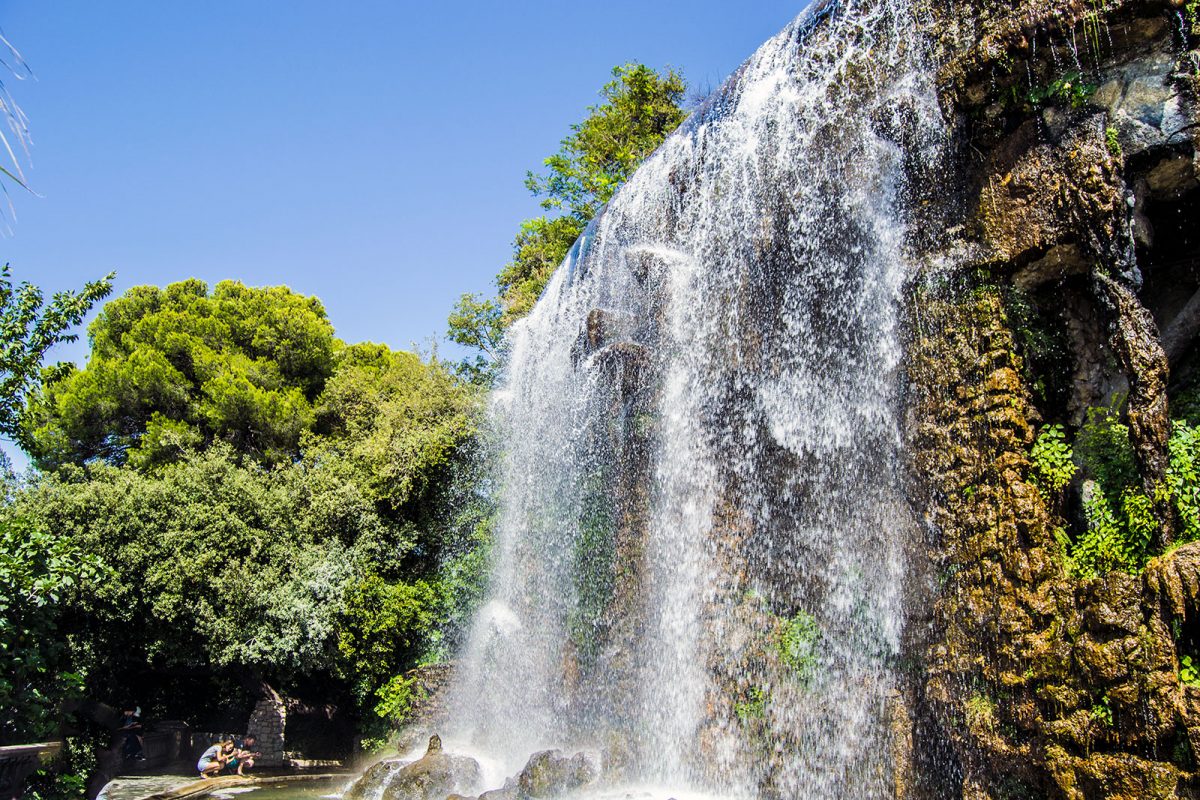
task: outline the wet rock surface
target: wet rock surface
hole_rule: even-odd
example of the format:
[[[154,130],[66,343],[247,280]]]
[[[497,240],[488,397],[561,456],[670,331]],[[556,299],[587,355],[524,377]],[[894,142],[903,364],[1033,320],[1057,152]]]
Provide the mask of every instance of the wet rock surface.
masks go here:
[[[396,759],[384,761],[371,767],[345,794],[346,800],[368,800],[379,796],[386,800],[445,800],[449,797],[473,792],[478,789],[482,776],[478,762],[467,756],[451,754],[443,751],[440,736],[432,735],[425,756],[411,763]]]
[[[585,753],[578,753],[568,759],[560,750],[547,750],[533,755],[517,778],[517,798],[555,798],[593,783],[598,775],[598,770]]]
[[[911,645],[922,654],[911,727],[900,726],[893,739],[912,737],[913,780],[896,787],[908,797],[1170,798],[1199,796],[1200,692],[1181,679],[1181,661],[1200,638],[1200,544],[1169,548],[1178,521],[1161,497],[1170,424],[1167,394],[1177,368],[1189,369],[1197,332],[1186,303],[1196,284],[1188,271],[1170,272],[1154,249],[1173,247],[1162,209],[1186,215],[1197,190],[1197,35],[1182,3],[1117,0],[1096,3],[980,2],[928,7],[936,24],[941,101],[957,125],[965,181],[954,205],[932,224],[950,232],[941,262],[957,269],[915,280],[911,304],[909,431],[914,474],[929,498],[924,513],[930,529],[929,631]],[[1078,510],[1038,489],[1029,455],[1036,433],[1048,420],[1080,425],[1086,408],[1126,396],[1125,417],[1145,493],[1155,500],[1156,536],[1145,573],[1080,577],[1066,566],[1061,538]],[[1040,301],[1061,333],[1065,390],[1056,400],[1026,362],[1028,322],[1015,315],[1013,298]],[[1173,263],[1197,256],[1172,250]]]

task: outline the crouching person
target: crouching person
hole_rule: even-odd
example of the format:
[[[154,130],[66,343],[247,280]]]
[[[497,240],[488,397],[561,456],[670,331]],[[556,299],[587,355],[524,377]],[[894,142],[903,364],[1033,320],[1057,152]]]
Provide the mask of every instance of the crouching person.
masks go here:
[[[200,757],[197,763],[197,768],[203,778],[213,777],[221,772],[232,759],[234,751],[234,742],[230,740],[216,743],[207,748]]]
[[[233,769],[236,765],[236,773],[240,776],[244,775],[244,769],[254,768],[255,758],[261,757],[261,753],[255,750],[256,738],[253,734],[249,734],[235,742],[234,757],[228,766]]]

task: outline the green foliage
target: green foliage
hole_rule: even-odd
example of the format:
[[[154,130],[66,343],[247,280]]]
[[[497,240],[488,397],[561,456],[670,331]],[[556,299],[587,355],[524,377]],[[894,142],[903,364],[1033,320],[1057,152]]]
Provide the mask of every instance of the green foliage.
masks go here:
[[[1087,528],[1071,549],[1071,560],[1077,574],[1086,577],[1099,576],[1112,571],[1139,572],[1149,556],[1149,545],[1156,526],[1148,498],[1136,490],[1128,489],[1121,495],[1115,509],[1100,484],[1092,484],[1090,496],[1085,494],[1084,506]]]
[[[1098,702],[1094,703],[1090,711],[1091,718],[1096,721],[1107,727],[1113,727],[1114,723],[1113,711],[1111,705],[1110,699],[1106,693]]]
[[[407,670],[438,637],[443,606],[441,586],[419,577],[437,571],[438,542],[409,522],[381,512],[371,488],[346,479],[342,463],[310,459],[270,469],[240,462],[228,445],[217,445],[150,473],[99,463],[86,472],[70,466],[45,477],[17,497],[17,508],[40,521],[54,521],[64,542],[103,561],[113,573],[72,604],[62,623],[76,645],[75,658],[88,675],[88,690],[106,698],[114,687],[135,685],[148,673],[226,670],[260,675],[281,686],[299,680],[336,680],[362,705],[393,676]]]
[[[632,173],[687,116],[682,108],[686,87],[683,78],[672,69],[661,75],[643,64],[628,63],[612,69],[613,80],[603,86],[600,93],[605,102],[588,108],[589,115],[583,122],[571,126],[572,134],[562,140],[560,151],[544,161],[550,172],[541,176],[528,173],[526,185],[533,193],[543,197],[543,208],[562,210],[579,220],[589,220]]]
[[[64,737],[64,749],[55,761],[39,770],[27,781],[22,800],[76,800],[85,796],[88,777],[97,767],[97,754],[111,746],[111,732],[98,726],[92,726],[86,733]]]
[[[1087,529],[1070,548],[1069,567],[1081,576],[1096,576],[1114,570],[1138,573],[1153,554],[1152,547],[1158,526],[1152,500],[1144,491],[1127,427],[1120,419],[1121,397],[1110,406],[1090,409],[1086,422],[1076,438],[1075,452],[1089,480],[1084,485],[1083,508]],[[1169,465],[1166,483],[1156,489],[1156,495],[1171,500],[1183,524],[1179,539],[1187,542],[1200,536],[1200,470],[1196,467],[1200,452],[1200,432],[1182,420],[1175,422],[1169,445]]]
[[[527,314],[533,308],[550,277],[562,262],[578,237],[586,226],[586,221],[573,216],[562,216],[553,219],[542,217],[524,221],[513,245],[513,258],[497,276],[496,283],[500,290],[500,301],[503,308],[501,323],[506,327]]]
[[[438,627],[422,657],[423,663],[436,663],[446,661],[452,657],[477,609],[484,599],[489,576],[490,558],[497,510],[491,497],[477,489],[487,485],[488,478],[480,468],[482,461],[467,455],[456,462],[459,468],[447,483],[453,490],[432,505],[437,519],[446,521],[439,531],[441,556],[433,582],[436,587],[440,604],[437,614]]]
[[[303,438],[306,457],[326,464],[359,487],[373,500],[394,512],[425,496],[447,467],[458,447],[472,434],[481,396],[469,386],[463,385],[438,364],[427,364],[414,354],[391,351],[384,345],[362,344],[346,347],[339,356],[336,370],[316,404],[317,434]]]
[[[78,691],[82,678],[70,670],[70,655],[59,624],[65,611],[84,594],[83,590],[101,573],[98,559],[67,538],[51,535],[40,523],[5,511],[0,520],[0,651],[3,655],[4,670],[0,673],[0,746],[41,740],[57,732],[57,704]]]
[[[252,289],[227,281],[210,293],[198,280],[160,288],[140,286],[107,305],[91,328],[92,352],[86,369],[63,368],[29,401],[29,427],[43,473],[13,492],[1,518],[5,525],[0,557],[0,636],[13,631],[22,666],[0,679],[6,719],[25,719],[31,726],[56,724],[55,707],[75,691],[113,703],[115,693],[161,691],[158,713],[179,717],[232,713],[239,702],[234,676],[256,676],[282,689],[315,692],[381,727],[403,711],[405,684],[396,680],[423,660],[442,657],[483,590],[492,511],[485,498],[451,496],[451,477],[479,478],[469,456],[481,394],[436,363],[377,344],[345,345],[335,339],[318,301],[280,289]],[[183,681],[227,688],[217,692],[169,690]],[[21,580],[44,573],[34,592],[13,588]],[[62,770],[43,787],[47,793],[73,773]]]
[[[29,394],[37,389],[41,381],[41,362],[47,350],[55,344],[74,341],[77,336],[66,332],[72,327],[79,324],[93,305],[111,292],[113,274],[87,285],[79,292],[57,292],[47,305],[39,288],[25,282],[13,288],[9,265],[5,264],[0,270],[0,434],[21,441],[21,417]]]
[[[341,658],[343,674],[354,682],[356,695],[365,699],[393,682],[394,676],[415,661],[419,655],[426,639],[436,629],[439,600],[433,587],[423,581],[413,583],[389,582],[372,573],[352,583],[345,591],[338,629],[337,647]]]
[[[1025,98],[1029,105],[1035,108],[1057,105],[1077,109],[1082,108],[1096,91],[1098,86],[1086,82],[1079,71],[1068,71],[1047,84],[1031,87]]]
[[[63,540],[99,558],[112,569],[112,577],[93,588],[71,608],[75,630],[86,629],[95,661],[88,670],[135,670],[147,663],[159,669],[191,669],[218,666],[258,669],[264,674],[286,676],[330,668],[339,603],[347,583],[367,569],[376,553],[392,548],[400,555],[413,546],[411,532],[381,517],[356,487],[306,463],[272,470],[238,464],[230,447],[223,445],[190,455],[153,475],[107,465],[94,465],[87,473],[72,467],[44,477],[17,498],[18,508],[39,520],[54,521]]]
[[[417,699],[416,684],[415,679],[407,678],[401,674],[393,677],[376,691],[375,695],[378,701],[374,709],[375,713],[378,717],[395,725],[401,723],[407,716],[413,703]]]
[[[768,696],[765,688],[758,686],[751,686],[744,698],[735,703],[734,711],[743,724],[756,720],[764,718]]]
[[[1123,150],[1119,140],[1119,131],[1114,127],[1110,126],[1106,128],[1105,137],[1106,147],[1109,153],[1114,159],[1119,160],[1123,158]]]
[[[1180,660],[1179,681],[1184,684],[1194,686],[1200,686],[1200,671],[1194,663],[1191,655],[1183,655]]]
[[[1166,479],[1166,487],[1181,524],[1178,537],[1181,542],[1200,540],[1200,425],[1193,426],[1182,420],[1173,422],[1172,434],[1168,443],[1169,464]]]
[[[1077,471],[1077,467],[1072,460],[1073,455],[1071,447],[1067,442],[1064,430],[1060,423],[1044,427],[1039,434],[1032,448],[1033,475],[1034,481],[1044,493],[1057,493],[1063,490]]]
[[[1126,487],[1140,485],[1140,479],[1128,428],[1121,420],[1121,407],[1124,398],[1117,397],[1111,406],[1090,408],[1085,423],[1077,435],[1074,449],[1086,473],[1100,483],[1109,495],[1119,494]]]
[[[482,385],[490,385],[495,377],[495,364],[499,362],[503,345],[502,310],[498,299],[488,298],[475,294],[463,294],[455,305],[448,319],[448,337],[452,342],[477,351],[478,355],[471,359],[464,360],[458,367],[460,375],[470,381]]]
[[[301,434],[312,425],[312,404],[333,369],[336,340],[320,302],[281,286],[259,289],[224,280],[209,294],[204,282],[192,279],[165,287],[137,286],[106,305],[88,331],[93,347],[86,369],[64,369],[30,400],[22,436],[39,467],[49,469],[101,459],[118,464],[129,458],[143,467],[169,462],[194,442],[227,442],[238,451],[264,463],[277,463],[297,457]]]
[[[1081,575],[1100,575],[1112,570],[1138,572],[1151,554],[1150,547],[1156,526],[1150,500],[1143,491],[1128,428],[1121,420],[1120,407],[1123,399],[1117,398],[1111,406],[1090,409],[1087,418],[1076,439],[1075,450],[1086,475],[1093,480],[1085,486],[1083,507],[1087,528],[1071,552],[1076,567]]]
[[[802,682],[807,682],[815,675],[819,662],[819,648],[822,638],[821,630],[815,618],[805,611],[801,610],[784,622],[776,642],[776,651],[782,663],[791,669]]]
[[[1200,373],[1193,373],[1183,378],[1179,387],[1170,394],[1170,408],[1172,418],[1185,421],[1192,425],[1200,425]]]
[[[598,210],[687,116],[682,107],[687,86],[681,75],[670,69],[661,74],[642,64],[629,63],[613,69],[613,79],[601,88],[602,103],[589,107],[586,119],[572,126],[559,151],[544,161],[548,171],[543,175],[527,174],[526,187],[542,199],[542,207],[554,214],[524,221],[513,245],[513,258],[497,275],[498,298],[493,300],[470,295],[461,298],[449,318],[449,339],[481,353],[459,367],[464,375],[487,381],[493,376],[488,364],[499,360],[503,330],[530,311],[550,278]]]
[[[1127,427],[1120,419],[1117,403],[1110,407],[1090,409],[1086,423],[1077,436],[1075,450],[1092,481],[1086,484],[1083,506],[1087,529],[1070,548],[1070,565],[1076,573],[1086,576],[1101,575],[1113,569],[1138,573],[1152,554],[1152,545],[1158,526],[1151,499],[1143,490]],[[1194,426],[1183,420],[1175,420],[1168,444],[1168,469],[1165,482],[1156,489],[1156,496],[1170,501],[1181,524],[1177,540],[1184,542],[1200,539],[1200,426]]]
[[[971,696],[964,704],[965,717],[968,725],[974,728],[993,729],[996,724],[996,705],[991,699],[984,695],[978,693]]]

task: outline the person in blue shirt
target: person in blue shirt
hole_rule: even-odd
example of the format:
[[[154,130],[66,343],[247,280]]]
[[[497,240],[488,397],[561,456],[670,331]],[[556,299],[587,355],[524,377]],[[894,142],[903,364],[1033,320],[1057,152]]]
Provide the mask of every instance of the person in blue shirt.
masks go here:
[[[248,734],[242,738],[234,741],[234,756],[227,766],[231,769],[236,767],[236,775],[244,776],[244,769],[253,767],[255,758],[260,757],[261,753],[255,751],[256,737],[252,734]]]

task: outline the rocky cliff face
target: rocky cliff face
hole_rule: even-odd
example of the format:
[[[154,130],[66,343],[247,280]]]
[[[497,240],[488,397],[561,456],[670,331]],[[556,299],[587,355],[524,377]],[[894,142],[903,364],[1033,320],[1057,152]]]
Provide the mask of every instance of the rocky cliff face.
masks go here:
[[[981,0],[929,7],[939,56],[942,108],[953,121],[957,162],[929,204],[930,257],[910,296],[908,428],[918,497],[926,497],[929,617],[912,625],[912,651],[918,655],[908,702],[914,720],[913,757],[898,792],[912,796],[983,798],[1200,797],[1200,690],[1190,669],[1200,611],[1200,544],[1176,545],[1184,524],[1170,494],[1172,418],[1194,384],[1196,331],[1200,320],[1200,196],[1198,3],[1113,0],[996,3]],[[1092,567],[1083,538],[1096,535],[1096,464],[1065,468],[1061,482],[1049,479],[1030,455],[1040,434],[1056,427],[1065,441],[1097,428],[1097,408],[1104,408],[1127,441],[1135,478],[1126,496],[1145,498],[1137,507],[1143,559]]]

